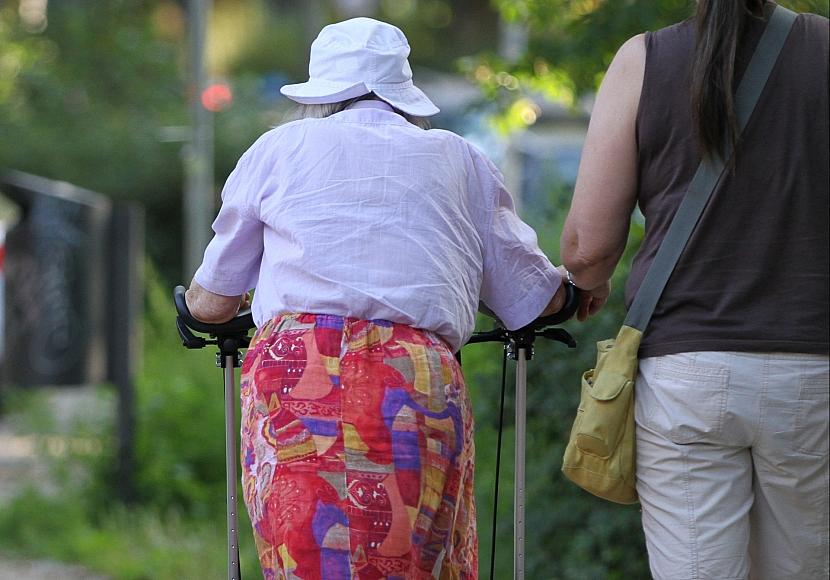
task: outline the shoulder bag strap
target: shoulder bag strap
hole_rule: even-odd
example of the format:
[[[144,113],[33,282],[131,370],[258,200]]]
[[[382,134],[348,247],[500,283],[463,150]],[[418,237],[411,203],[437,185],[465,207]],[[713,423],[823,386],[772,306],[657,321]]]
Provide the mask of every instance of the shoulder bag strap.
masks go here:
[[[727,143],[723,157],[707,157],[702,160],[689,186],[688,190],[650,267],[643,280],[625,320],[624,325],[644,331],[674,268],[712,193],[721,177],[725,166],[724,160],[732,156],[731,143]],[[736,113],[740,135],[745,127],[798,14],[780,6],[776,6],[743,77],[736,94]]]

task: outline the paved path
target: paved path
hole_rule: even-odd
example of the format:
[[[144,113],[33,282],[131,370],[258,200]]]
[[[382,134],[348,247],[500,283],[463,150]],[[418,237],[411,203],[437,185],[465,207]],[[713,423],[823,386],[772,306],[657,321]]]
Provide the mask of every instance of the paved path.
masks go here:
[[[93,574],[80,567],[52,561],[31,561],[8,559],[6,555],[0,553],[0,580],[106,580],[106,577]]]
[[[46,459],[42,454],[41,435],[22,432],[20,417],[0,415],[0,509],[24,486],[35,480],[45,491],[49,491],[48,477],[49,471]],[[0,580],[107,580],[105,576],[94,574],[79,566],[47,560],[28,560],[12,553],[0,551]],[[49,407],[55,410],[57,426],[68,425],[79,408],[88,408],[94,395],[87,388],[63,389],[48,392]],[[45,442],[46,449],[58,450],[65,444],[60,436],[50,435]]]

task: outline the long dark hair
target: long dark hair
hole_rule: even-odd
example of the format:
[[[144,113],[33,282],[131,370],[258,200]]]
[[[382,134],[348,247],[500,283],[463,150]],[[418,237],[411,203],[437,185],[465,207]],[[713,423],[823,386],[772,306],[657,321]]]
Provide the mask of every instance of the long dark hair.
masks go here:
[[[734,102],[734,88],[735,56],[747,13],[761,15],[763,8],[764,0],[698,0],[696,15],[697,31],[692,73],[692,108],[702,154],[709,157],[723,157],[725,143],[730,142],[734,151],[737,144],[738,128]]]

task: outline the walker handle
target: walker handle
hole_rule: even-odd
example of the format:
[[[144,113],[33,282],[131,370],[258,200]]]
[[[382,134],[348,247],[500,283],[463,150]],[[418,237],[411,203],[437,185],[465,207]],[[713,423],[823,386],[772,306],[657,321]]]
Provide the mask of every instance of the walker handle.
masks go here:
[[[573,317],[577,310],[579,305],[579,289],[571,283],[563,280],[566,293],[565,303],[559,311],[549,316],[537,318],[523,328],[530,328],[537,329],[549,326],[554,326],[568,320]],[[479,312],[495,320],[498,326],[504,326],[496,314],[484,303],[480,301],[478,307]]]
[[[528,325],[536,329],[560,324],[572,318],[578,309],[580,301],[580,289],[568,281],[563,281],[566,293],[565,303],[559,311],[551,315],[538,318]]]
[[[185,299],[185,288],[181,285],[174,287],[174,301],[178,314],[178,319],[188,328],[197,332],[208,334],[215,337],[224,337],[236,335],[246,335],[250,329],[254,328],[255,326],[250,308],[245,309],[238,312],[235,317],[226,322],[217,324],[211,324],[199,321],[191,315],[187,306]]]
[[[553,327],[571,318],[577,311],[579,304],[579,289],[571,283],[565,282],[566,298],[562,309],[552,315],[538,318],[521,328],[513,331],[506,330],[497,319],[498,326],[492,330],[476,332],[472,335],[466,344],[489,342],[515,343],[522,345],[532,345],[534,339],[538,336],[561,342],[572,348],[576,347],[576,342],[566,330]]]

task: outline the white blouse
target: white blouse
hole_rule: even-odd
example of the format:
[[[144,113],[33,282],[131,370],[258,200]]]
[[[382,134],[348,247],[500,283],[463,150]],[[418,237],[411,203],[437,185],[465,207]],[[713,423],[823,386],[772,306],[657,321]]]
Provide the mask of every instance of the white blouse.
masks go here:
[[[222,206],[213,225],[215,235],[194,278],[201,286],[216,294],[234,296],[256,287],[252,308],[255,322],[259,327],[278,314],[290,312],[325,313],[365,319],[384,319],[436,332],[457,351],[471,336],[480,299],[512,330],[537,318],[561,283],[561,276],[539,248],[535,232],[517,216],[499,171],[483,154],[463,138],[446,130],[416,128],[381,101],[359,101],[347,110],[323,119],[302,119],[265,132],[241,158],[222,191]]]

